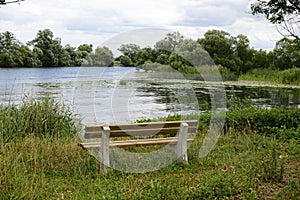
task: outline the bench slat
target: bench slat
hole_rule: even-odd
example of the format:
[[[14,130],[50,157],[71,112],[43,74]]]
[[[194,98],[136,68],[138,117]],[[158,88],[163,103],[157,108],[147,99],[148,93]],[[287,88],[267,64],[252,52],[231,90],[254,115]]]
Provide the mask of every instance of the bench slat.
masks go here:
[[[132,124],[114,125],[108,125],[111,131],[110,132],[110,137],[114,137],[135,136],[146,136],[151,137],[149,136],[177,133],[179,129],[181,123],[184,122],[188,124],[189,126],[188,132],[196,132],[197,128],[198,122],[197,120],[190,120],[188,121],[157,122],[141,123]],[[87,126],[85,127],[85,131],[84,138],[86,139],[101,138],[101,129],[106,126],[102,124],[103,125],[97,125]]]
[[[178,137],[170,137],[168,138],[163,138],[147,139],[131,140],[113,141],[110,142],[109,147],[114,148],[114,147],[118,147],[122,148],[134,146],[148,146],[153,145],[174,144],[178,142]],[[100,148],[100,142],[91,142],[89,143],[80,143],[79,145],[84,149],[91,149]],[[194,140],[192,139],[188,139],[187,142],[191,142]]]
[[[144,129],[126,130],[116,130],[110,131],[110,137],[123,137],[130,136],[134,137],[141,136],[148,136],[148,137],[156,135],[163,135],[176,133],[179,131],[180,127],[173,127],[175,128],[171,128],[153,129]],[[95,132],[87,132],[84,134],[84,138],[86,139],[101,138],[101,132]],[[197,128],[197,127],[193,126],[195,127],[189,127],[188,130],[189,133],[196,132]]]
[[[145,123],[125,124],[111,124],[107,125],[109,126],[111,131],[120,130],[130,130],[135,129],[133,130],[154,129],[170,128],[175,127],[180,127],[180,124],[183,122],[187,123],[190,126],[197,126],[198,122],[197,120],[186,120],[188,121],[184,121],[160,122],[149,122]],[[90,125],[85,127],[85,131],[88,132],[96,132],[101,131],[101,128],[106,125],[102,124],[99,124],[101,125]]]

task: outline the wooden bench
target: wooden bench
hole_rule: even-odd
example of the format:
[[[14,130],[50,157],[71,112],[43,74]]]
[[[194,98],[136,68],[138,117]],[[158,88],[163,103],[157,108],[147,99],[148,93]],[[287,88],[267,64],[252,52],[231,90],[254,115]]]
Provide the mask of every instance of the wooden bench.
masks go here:
[[[101,125],[90,125],[85,127],[85,131],[84,136],[85,139],[101,139],[100,141],[94,142],[87,142],[78,144],[83,148],[87,150],[92,149],[99,149],[101,166],[102,171],[106,173],[107,171],[105,167],[110,166],[109,149],[117,147],[121,148],[137,146],[162,145],[174,144],[174,151],[177,155],[178,161],[183,162],[188,162],[187,150],[187,143],[192,141],[193,139],[188,138],[188,133],[194,133],[197,131],[198,121],[196,120],[191,120],[187,121],[179,121],[157,122],[142,123],[130,124],[123,124],[119,125],[115,124]]]

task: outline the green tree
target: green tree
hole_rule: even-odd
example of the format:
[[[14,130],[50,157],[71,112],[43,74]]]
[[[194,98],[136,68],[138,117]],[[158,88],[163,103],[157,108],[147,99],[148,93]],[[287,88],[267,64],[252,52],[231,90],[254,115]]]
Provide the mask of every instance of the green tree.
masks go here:
[[[300,67],[300,44],[299,40],[295,39],[292,39],[284,38],[278,41],[277,40],[276,46],[273,52],[273,56],[275,57],[274,62],[274,66],[277,68],[282,70],[294,67]]]
[[[123,66],[132,66],[132,64],[133,66],[132,61],[129,56],[124,55],[120,57],[120,61]]]
[[[40,62],[33,52],[26,46],[21,44],[17,38],[10,32],[7,31],[3,33],[0,33],[0,67],[38,67],[42,64]]]
[[[176,53],[180,56],[186,61],[185,64],[191,66],[195,66],[212,65],[214,64],[212,59],[210,57],[209,53],[205,50],[203,48],[198,42],[191,39],[185,39],[179,44],[175,51],[175,53]]]
[[[236,64],[239,65],[239,73],[245,73],[251,69],[250,67],[251,65],[253,53],[253,51],[251,51],[250,45],[250,41],[247,36],[240,34],[238,36],[234,37],[231,38],[232,42],[232,46],[233,52],[232,58],[234,59]]]
[[[81,44],[83,45],[79,45],[77,49],[77,50],[80,54],[81,59],[85,59],[88,55],[89,53],[93,52],[93,45],[91,44]]]
[[[97,47],[95,50],[95,52],[90,53],[87,57],[86,61],[83,63],[84,65],[95,66],[112,66],[113,64],[114,59],[112,51],[107,47],[103,46],[105,47]]]
[[[138,53],[137,51],[136,57],[136,61],[135,66],[137,66],[137,67],[144,64],[148,61],[148,62],[152,62],[152,63],[156,62],[157,56],[157,51],[149,47],[148,47],[141,49]]]
[[[122,52],[123,54],[124,55],[129,57],[134,64],[136,61],[136,57],[137,51],[138,53],[141,49],[139,45],[133,44],[122,44],[118,50]]]
[[[234,52],[233,39],[229,33],[224,31],[216,30],[209,30],[204,34],[204,38],[198,39],[198,41],[203,48],[207,51],[216,64],[223,66],[229,69],[233,72],[238,73],[239,73],[239,64],[241,64],[241,62],[239,58],[235,56],[234,57]]]
[[[300,39],[300,28],[299,24],[300,16],[300,5],[299,0],[267,0],[269,1],[263,0],[258,0],[251,4],[252,15],[253,14],[264,14],[265,16],[271,23],[276,24],[280,33],[285,36],[290,36],[299,41]]]
[[[178,32],[174,32],[172,33],[168,33],[165,38],[157,42],[154,47],[155,47],[156,50],[162,50],[166,51],[170,53],[174,52],[177,46],[183,41],[184,37]]]
[[[41,60],[43,68],[44,67],[55,67],[60,66],[64,64],[63,59],[64,55],[65,57],[64,50],[61,44],[61,39],[57,38],[54,39],[54,35],[52,31],[48,29],[44,29],[46,30],[40,30],[34,40],[28,42],[28,44],[40,49],[43,53],[38,55],[39,60]]]

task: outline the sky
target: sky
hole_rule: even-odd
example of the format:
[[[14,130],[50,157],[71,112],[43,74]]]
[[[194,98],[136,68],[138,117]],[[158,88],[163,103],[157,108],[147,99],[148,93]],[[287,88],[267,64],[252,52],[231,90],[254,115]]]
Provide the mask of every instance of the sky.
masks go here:
[[[265,20],[264,16],[253,16],[250,12],[250,5],[253,0],[63,0],[26,0],[18,4],[8,4],[0,7],[0,32],[11,31],[23,44],[28,41],[34,39],[39,30],[48,29],[52,30],[55,36],[61,38],[63,45],[69,44],[76,47],[81,44],[93,44],[94,46],[103,46],[104,43],[121,34],[143,29],[164,29],[170,32],[178,31],[187,38],[197,39],[203,37],[204,33],[209,30],[215,29],[227,31],[233,36],[240,34],[246,35],[250,40],[250,46],[259,49],[272,50],[275,46],[276,41],[281,38],[274,25]]]

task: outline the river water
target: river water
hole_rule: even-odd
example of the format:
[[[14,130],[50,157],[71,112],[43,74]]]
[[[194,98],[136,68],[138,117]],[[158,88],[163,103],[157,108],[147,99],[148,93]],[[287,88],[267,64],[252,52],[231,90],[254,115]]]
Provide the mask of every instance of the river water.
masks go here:
[[[38,98],[50,96],[62,101],[72,107],[76,113],[80,115],[84,124],[107,123],[119,123],[132,122],[139,119],[162,117],[175,114],[186,114],[197,113],[208,108],[211,97],[211,93],[205,82],[197,81],[188,81],[184,79],[152,79],[145,73],[136,71],[135,68],[127,67],[61,67],[59,68],[15,68],[11,69],[5,68],[0,68],[0,103],[5,104],[13,103],[17,104],[21,102],[25,95],[34,96]],[[235,96],[243,98],[250,98],[253,104],[265,108],[279,107],[286,108],[300,108],[300,87],[276,87],[267,85],[253,84],[243,84],[231,82],[225,82],[224,86],[227,97]]]

